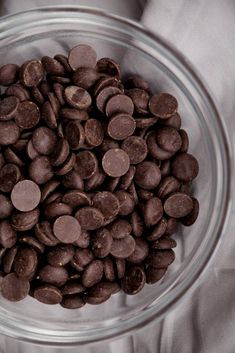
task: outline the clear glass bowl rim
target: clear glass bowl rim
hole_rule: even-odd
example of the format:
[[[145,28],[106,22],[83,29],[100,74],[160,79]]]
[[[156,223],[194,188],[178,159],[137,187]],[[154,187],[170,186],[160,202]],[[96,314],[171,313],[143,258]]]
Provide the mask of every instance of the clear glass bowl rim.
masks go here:
[[[222,210],[222,217],[216,225],[215,229],[214,238],[211,242],[211,247],[202,255],[200,264],[198,263],[190,277],[182,280],[174,294],[166,293],[165,301],[162,305],[157,307],[152,305],[142,310],[132,317],[120,322],[111,322],[106,326],[89,331],[80,335],[76,331],[67,333],[61,337],[57,334],[48,334],[43,330],[28,331],[21,323],[14,323],[3,321],[0,317],[0,333],[15,338],[33,343],[51,345],[56,346],[86,344],[116,337],[129,333],[133,330],[140,328],[160,318],[179,302],[185,294],[190,292],[197,286],[199,278],[204,274],[216,252],[227,227],[231,204],[230,194],[231,186],[231,174],[232,166],[231,149],[227,132],[225,126],[219,114],[208,90],[193,65],[179,52],[165,40],[138,23],[134,21],[91,7],[79,6],[49,6],[22,12],[16,14],[5,16],[0,19],[0,41],[10,36],[18,31],[34,26],[35,20],[38,23],[60,18],[78,17],[89,16],[90,20],[103,21],[114,24],[120,27],[124,26],[130,30],[132,34],[143,41],[145,39],[151,42],[154,48],[154,43],[163,48],[165,52],[174,63],[194,86],[199,93],[201,98],[206,102],[206,106],[215,117],[218,126],[220,130],[221,153],[223,157],[223,165],[226,167],[223,174],[224,190]]]

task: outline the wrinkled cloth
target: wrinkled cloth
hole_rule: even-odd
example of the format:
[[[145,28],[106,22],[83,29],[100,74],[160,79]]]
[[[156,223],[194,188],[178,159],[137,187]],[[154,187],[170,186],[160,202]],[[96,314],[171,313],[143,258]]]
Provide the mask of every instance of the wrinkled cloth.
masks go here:
[[[209,89],[226,124],[232,143],[235,130],[235,0],[151,0],[147,1],[123,0],[57,1],[31,0],[1,0],[0,5],[0,14],[2,15],[49,4],[77,4],[94,6],[140,21],[153,32],[161,35],[181,51],[194,65]],[[233,205],[226,236],[205,276],[196,290],[182,299],[181,303],[164,318],[161,322],[153,323],[131,335],[108,343],[70,349],[65,352],[94,353],[223,353],[235,353],[235,283],[234,279],[235,271],[235,238],[234,234],[235,222],[235,209]],[[58,353],[59,349],[32,346],[3,337],[0,339],[2,352],[12,353],[45,352]],[[235,195],[231,195],[234,200]]]

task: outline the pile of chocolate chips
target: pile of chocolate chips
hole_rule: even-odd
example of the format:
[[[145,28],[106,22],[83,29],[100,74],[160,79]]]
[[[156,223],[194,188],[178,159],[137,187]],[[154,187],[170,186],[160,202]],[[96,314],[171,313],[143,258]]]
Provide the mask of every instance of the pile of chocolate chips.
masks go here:
[[[121,289],[128,294],[136,294],[147,284],[154,284],[163,277],[175,257],[173,249],[177,242],[170,236],[176,232],[179,222],[188,227],[196,221],[199,208],[198,201],[190,195],[191,183],[198,173],[198,161],[188,152],[188,137],[186,131],[182,130],[177,100],[168,93],[152,94],[147,81],[134,74],[121,81],[120,65],[111,58],[102,58],[97,61],[96,51],[88,45],[80,44],[72,49],[68,56],[57,55],[53,58],[45,56],[38,60],[29,60],[20,67],[14,64],[8,64],[0,68],[0,85],[4,86],[0,98],[0,250],[1,290],[3,297],[11,301],[20,301],[29,295],[46,304],[60,304],[67,309],[79,308],[86,304],[100,304]]]

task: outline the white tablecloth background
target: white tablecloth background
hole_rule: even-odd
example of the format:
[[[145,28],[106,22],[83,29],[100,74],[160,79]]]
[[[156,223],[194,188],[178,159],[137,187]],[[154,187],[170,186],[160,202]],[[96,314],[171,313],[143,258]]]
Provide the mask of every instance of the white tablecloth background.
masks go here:
[[[0,15],[3,15],[45,5],[68,4],[75,4],[99,7],[108,11],[141,21],[145,26],[164,37],[180,50],[195,66],[205,81],[215,99],[218,108],[225,121],[232,141],[235,130],[235,0],[91,0],[57,1],[49,0],[0,0]],[[133,335],[113,342],[91,346],[62,350],[71,353],[167,353],[235,353],[235,226],[234,215],[235,211],[233,207],[227,234],[203,282],[193,293],[189,295],[162,321],[143,328]],[[52,353],[62,352],[58,349],[33,346],[6,338],[0,336],[0,346],[3,353],[37,353],[41,352]]]

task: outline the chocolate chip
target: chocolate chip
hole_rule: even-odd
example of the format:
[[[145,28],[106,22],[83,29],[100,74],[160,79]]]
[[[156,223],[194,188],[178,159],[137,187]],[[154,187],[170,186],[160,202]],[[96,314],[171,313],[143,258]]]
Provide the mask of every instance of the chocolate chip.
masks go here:
[[[125,216],[129,215],[133,211],[135,204],[133,197],[128,192],[121,190],[120,190],[115,193],[115,195],[119,202],[119,213],[120,215]]]
[[[171,193],[179,191],[180,187],[180,184],[178,180],[172,176],[168,176],[164,178],[163,178],[160,183],[158,187],[157,194],[158,197],[162,199],[166,198]]]
[[[142,263],[147,256],[148,256],[149,250],[148,243],[142,239],[140,238],[136,238],[135,240],[135,244],[136,243],[134,252],[127,258],[128,261],[132,263],[138,264]]]
[[[57,189],[60,184],[60,182],[55,180],[50,180],[50,181],[43,185],[43,187],[41,189],[41,202],[44,202],[49,196],[50,195]]]
[[[132,295],[136,294],[143,288],[146,281],[145,273],[144,272],[142,268],[138,266],[133,266],[127,271],[124,277],[121,282],[121,287],[123,291],[127,294]]]
[[[133,115],[134,109],[134,105],[132,101],[128,96],[121,94],[117,94],[108,99],[105,109],[105,111],[107,116],[110,117],[117,114],[121,113],[125,113],[131,115]]]
[[[16,143],[20,136],[20,130],[18,126],[12,121],[8,121],[4,122],[0,122],[0,145],[4,146],[11,145]]]
[[[6,147],[4,153],[4,155],[6,162],[14,164],[21,168],[22,167],[25,165],[24,163],[19,157],[13,150],[12,148],[8,147]]]
[[[151,249],[154,250],[159,250],[157,249],[165,250],[169,249],[174,248],[178,245],[177,244],[175,240],[169,237],[165,236],[166,237],[161,237],[161,238],[155,241],[151,244]]]
[[[60,111],[60,117],[66,119],[70,120],[74,120],[85,121],[89,119],[89,117],[88,112],[84,110],[80,110],[73,108],[62,108]]]
[[[107,151],[104,155],[102,159],[102,165],[105,172],[107,174],[112,177],[119,177],[127,173],[130,163],[129,157],[125,151],[121,149],[115,148],[116,149],[111,149]]]
[[[107,257],[104,259],[103,260],[104,274],[106,279],[111,282],[115,280],[115,274],[114,265],[112,259],[108,257]]]
[[[32,140],[29,140],[26,147],[26,152],[28,157],[32,160],[34,160],[37,156],[38,158],[39,154],[36,150],[33,145]]]
[[[134,211],[131,215],[130,219],[132,228],[132,232],[135,237],[139,237],[142,236],[144,229],[144,223],[139,213],[140,212]]]
[[[123,91],[123,88],[120,81],[116,78],[111,76],[106,76],[99,79],[99,80],[96,84],[94,88],[94,95],[97,96],[102,89],[108,86],[117,87]]]
[[[65,175],[71,171],[74,167],[76,163],[76,155],[74,153],[70,153],[66,160],[65,161],[62,165],[55,169],[55,174],[59,176],[61,176]]]
[[[38,185],[30,180],[25,180],[18,182],[13,188],[11,194],[11,199],[14,206],[17,210],[24,212],[30,211],[36,208],[40,202],[41,197],[41,193],[39,188]]]
[[[135,119],[136,125],[136,127],[142,129],[148,128],[153,126],[157,123],[158,119],[159,118],[153,117],[139,117],[141,118],[137,118]]]
[[[193,208],[191,212],[180,221],[186,226],[190,226],[195,223],[196,219],[198,218],[199,210],[199,204],[198,200],[192,197],[193,204]]]
[[[63,66],[59,61],[48,56],[43,56],[41,60],[43,67],[46,72],[51,75],[63,75],[65,74],[65,70]]]
[[[77,150],[84,144],[85,138],[85,132],[83,127],[80,123],[79,121],[71,121],[66,125],[65,132],[65,136],[68,142],[71,149],[73,150]]]
[[[135,242],[134,238],[130,235],[128,235],[121,239],[113,239],[113,240],[110,252],[115,258],[124,259],[128,258],[134,251],[135,249]]]
[[[39,123],[40,117],[40,113],[39,109],[37,105],[31,101],[22,101],[24,102],[20,102],[17,110],[15,116],[15,121],[18,126],[23,129],[30,129],[34,127]]]
[[[115,220],[109,227],[109,229],[111,236],[115,239],[121,239],[130,234],[132,230],[132,226],[131,225],[127,220],[123,219],[117,219],[119,220]]]
[[[98,60],[96,66],[98,71],[102,73],[108,74],[108,75],[117,77],[118,79],[120,76],[120,67],[118,63],[112,59],[110,58],[105,57]]]
[[[116,258],[115,261],[117,275],[118,279],[122,279],[124,277],[126,270],[126,261],[124,259],[120,259]]]
[[[71,189],[75,189],[82,190],[84,189],[84,183],[78,172],[74,170],[73,170],[68,173],[62,178],[62,182],[65,188]]]
[[[34,237],[28,236],[22,236],[18,238],[19,243],[29,246],[36,250],[38,253],[42,254],[44,252],[45,248],[45,246]]]
[[[152,131],[147,137],[147,144],[149,152],[149,153],[152,157],[162,161],[170,159],[174,154],[174,152],[171,152],[161,149],[157,143],[156,135],[156,131]]]
[[[60,139],[57,143],[57,144],[54,151],[50,157],[50,161],[52,165],[52,166],[57,167],[63,164],[69,155],[69,146],[68,141],[64,139]]]
[[[56,267],[49,265],[45,265],[39,272],[39,279],[44,282],[50,284],[54,285],[58,287],[59,287],[65,284],[68,278],[68,274],[67,270],[63,267]]]
[[[12,96],[4,98],[0,102],[0,121],[4,121],[11,120],[14,116],[17,110],[19,103],[19,101],[17,97]]]
[[[157,224],[159,222],[163,215],[163,208],[162,203],[160,199],[156,197],[152,198],[153,199],[148,200],[144,206],[144,212],[143,210],[145,223],[147,227],[153,226]]]
[[[62,197],[62,202],[66,203],[72,207],[73,208],[81,206],[90,206],[91,204],[91,198],[85,192],[77,190],[71,190],[64,194],[63,199]]]
[[[70,86],[66,87],[64,94],[66,102],[72,107],[78,109],[82,109],[86,110],[90,107],[92,102],[90,94],[84,89],[80,87],[74,86]]]
[[[119,283],[101,282],[91,288],[89,292],[89,297],[95,298],[99,298],[108,297],[111,295],[116,293],[119,292],[120,288],[118,284]]]
[[[98,167],[98,162],[96,157],[93,152],[87,151],[82,151],[77,154],[76,163],[76,169],[81,177],[83,179],[87,179],[91,178],[93,174],[97,171]]]
[[[62,296],[63,295],[68,295],[79,294],[85,291],[85,287],[81,284],[74,281],[68,281],[61,289]]]
[[[109,136],[114,139],[117,140],[123,140],[132,135],[134,132],[136,126],[136,122],[135,121],[132,117],[131,115],[121,113],[116,115],[111,118],[108,124],[107,131]]]
[[[186,153],[179,153],[174,159],[171,166],[172,168],[172,173],[175,177],[184,182],[188,182],[193,180],[198,175],[199,169],[198,163],[195,157],[190,154]]]
[[[166,119],[162,119],[160,122],[161,124],[165,126],[169,126],[175,128],[177,130],[179,130],[181,126],[181,118],[180,116],[177,112],[173,114],[170,118]]]
[[[9,274],[11,271],[13,266],[14,260],[18,250],[18,247],[16,246],[14,246],[7,250],[3,258],[3,271],[7,274]]]
[[[111,86],[107,86],[102,89],[99,90],[99,92],[96,97],[96,104],[98,109],[103,113],[105,112],[106,105],[108,101],[111,97],[122,93],[120,89],[118,87],[109,85]]]
[[[161,178],[161,173],[159,168],[155,163],[148,161],[144,161],[136,166],[136,171],[134,179],[136,183],[138,186],[148,190],[151,190],[156,188],[160,182]]]
[[[44,184],[50,180],[53,176],[53,173],[51,165],[49,159],[45,156],[38,156],[33,160],[29,166],[29,174],[30,178],[38,184]]]
[[[41,93],[38,87],[32,87],[31,90],[31,97],[34,102],[39,105],[42,105],[45,101],[43,94]]]
[[[39,154],[47,155],[51,154],[54,150],[56,143],[56,136],[54,132],[50,129],[46,127],[41,127],[37,129],[33,132],[32,138],[32,142],[34,147]]]
[[[70,262],[74,255],[74,247],[70,244],[62,244],[58,245],[48,252],[47,256],[47,260],[49,264],[56,267],[59,266],[64,266],[68,263]]]
[[[58,244],[59,240],[54,236],[51,224],[47,221],[42,221],[44,222],[37,223],[34,230],[36,238],[43,244],[47,246],[54,246]]]
[[[193,202],[190,196],[187,196],[189,195],[178,192],[171,194],[165,201],[164,204],[164,210],[168,216],[175,218],[181,218],[186,216],[192,211],[193,207]]]
[[[148,82],[144,80],[141,76],[137,75],[131,75],[127,77],[125,81],[125,88],[127,89],[138,88],[147,91],[149,91],[149,86]]]
[[[40,212],[37,208],[31,211],[22,213],[16,212],[12,214],[11,220],[11,224],[13,228],[17,231],[26,231],[31,229],[37,224],[39,219]]]
[[[91,67],[91,68],[95,67],[96,63],[96,59],[97,57],[96,53],[94,49],[88,45],[83,44],[79,44],[71,49],[69,53],[68,60],[70,67],[74,70],[75,70],[81,67]]]
[[[13,228],[8,220],[2,220],[4,221],[0,221],[0,244],[5,248],[10,248],[14,246],[16,244],[17,240],[17,236],[16,232]]]
[[[41,61],[37,60],[32,60],[25,62],[20,69],[20,80],[23,85],[27,87],[31,87],[38,86],[38,85],[43,78],[44,74],[42,65]]]
[[[153,229],[151,233],[148,235],[146,239],[149,241],[155,241],[162,237],[165,233],[167,229],[167,220],[164,218],[162,218]]]
[[[1,194],[0,195],[0,219],[2,219],[9,218],[13,210],[13,206],[9,198]]]
[[[119,146],[118,142],[111,139],[105,138],[104,139],[102,143],[99,147],[100,151],[104,154],[106,152],[111,149],[115,149],[120,147]]]
[[[136,171],[136,167],[134,166],[130,166],[129,169],[125,175],[121,177],[120,189],[125,190],[127,190],[130,186],[132,182]]]
[[[86,121],[84,126],[86,142],[89,146],[96,147],[100,145],[101,145],[102,142],[104,137],[104,131],[102,125],[98,120],[94,119],[90,119]]]
[[[99,76],[95,69],[94,69],[90,67],[80,67],[74,72],[73,77],[73,83],[77,86],[81,87],[87,90],[94,86],[97,81],[99,78]]]
[[[61,54],[58,54],[54,56],[54,59],[58,60],[57,61],[61,63],[65,70],[65,71],[69,73],[73,71],[72,70],[69,64],[68,59],[65,55]]]
[[[97,208],[93,207],[83,207],[76,212],[75,216],[78,220],[82,228],[82,229],[89,230],[94,230],[99,228],[103,225],[104,221],[104,217],[103,215]]]
[[[174,260],[175,259],[175,255],[173,250],[158,250],[156,251],[152,251],[149,255],[146,261],[146,264],[152,267],[157,268],[165,268],[169,266]]]
[[[145,90],[138,88],[133,88],[126,91],[126,93],[132,100],[134,104],[135,110],[135,111],[140,114],[148,114],[148,107],[149,97],[150,99],[149,93]]]
[[[149,284],[154,284],[159,281],[163,278],[167,270],[167,268],[159,268],[151,267],[149,266],[146,270],[146,283]]]
[[[22,278],[18,278],[15,273],[10,273],[3,278],[1,286],[1,292],[3,297],[8,300],[14,302],[20,301],[24,299],[28,294],[29,293],[30,285],[28,281],[27,280]]]
[[[154,193],[148,190],[142,189],[140,187],[137,191],[138,197],[144,201],[146,201],[152,198],[153,196],[154,198]]]
[[[59,289],[54,286],[46,284],[44,284],[39,286],[34,290],[33,294],[34,298],[43,303],[46,304],[54,305],[59,303],[61,302],[63,298]]]
[[[14,84],[8,87],[7,88],[5,92],[6,95],[9,96],[14,96],[18,98],[20,102],[21,101],[29,100],[30,96],[28,90],[19,83],[16,84]]]
[[[47,101],[43,103],[41,110],[41,117],[49,128],[53,129],[57,128],[57,123],[56,116],[53,110],[50,102],[48,101]]]
[[[189,140],[188,135],[186,131],[182,129],[181,130],[180,128],[179,133],[181,137],[182,143],[180,150],[180,152],[185,152],[185,154],[188,150],[189,144]]]
[[[169,118],[177,111],[178,105],[176,98],[171,95],[167,93],[160,93],[162,94],[154,95],[152,96],[149,101],[149,109],[152,114],[162,119],[166,119]]]
[[[53,86],[54,91],[57,98],[60,104],[60,105],[64,105],[65,104],[64,95],[64,87],[59,83],[54,83]]]
[[[70,309],[77,309],[83,307],[85,304],[83,300],[79,295],[75,294],[73,295],[64,296],[62,302],[60,304],[63,308]]]
[[[98,192],[94,197],[92,201],[94,206],[95,207],[100,210],[103,215],[105,220],[108,220],[116,216],[119,212],[120,207],[118,198],[113,194],[111,192],[105,191],[103,192]]]
[[[53,230],[56,237],[63,243],[72,243],[78,239],[80,235],[81,232],[81,228],[79,223],[76,218],[73,217],[69,215],[64,215],[56,219],[53,226]]]
[[[11,191],[15,185],[20,179],[21,178],[21,174],[20,170],[17,165],[11,164],[6,164],[1,168],[0,173],[0,191],[7,193],[11,192]]]
[[[159,146],[164,150],[170,152],[176,152],[181,148],[182,142],[181,137],[177,130],[171,127],[163,127],[159,129],[158,129],[156,133],[156,140]]]
[[[14,270],[17,276],[21,278],[29,278],[35,272],[38,262],[37,255],[34,249],[30,248],[20,248],[18,251],[14,261]]]
[[[128,191],[128,192],[131,196],[133,200],[136,205],[139,203],[138,195],[136,189],[135,183],[133,182],[132,182],[127,191]]]
[[[112,244],[113,239],[112,238],[112,234],[111,236],[110,231],[104,228],[99,230],[98,230],[95,235],[92,236],[91,247],[93,252],[95,256],[99,258],[103,258],[107,256],[110,252]]]
[[[16,82],[17,80],[19,68],[19,66],[15,64],[5,64],[7,65],[3,65],[0,69],[0,85],[7,86]]]
[[[97,283],[102,279],[103,273],[103,264],[101,260],[93,260],[85,269],[82,276],[82,284],[86,287],[91,287]]]
[[[167,229],[166,227],[165,235],[168,235],[169,236],[175,233],[176,233],[179,221],[174,218],[168,218],[167,221]]]
[[[140,137],[136,136],[130,136],[124,140],[122,144],[122,148],[128,155],[130,159],[130,163],[133,164],[137,164],[141,162],[146,158],[147,154],[147,145],[145,141]]]

